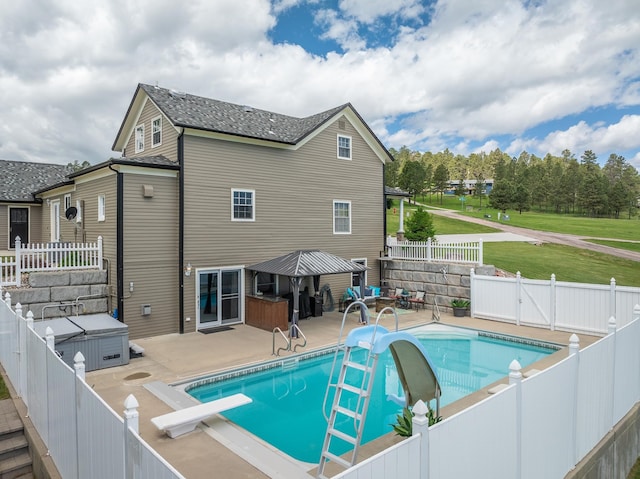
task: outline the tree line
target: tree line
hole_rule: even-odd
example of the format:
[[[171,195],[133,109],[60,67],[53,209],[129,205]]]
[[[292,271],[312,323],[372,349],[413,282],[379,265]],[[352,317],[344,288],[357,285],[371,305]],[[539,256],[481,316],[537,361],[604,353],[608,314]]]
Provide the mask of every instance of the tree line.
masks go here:
[[[385,167],[385,184],[409,192],[415,200],[417,195],[434,194],[442,199],[443,193],[451,188],[451,181],[458,182],[456,194],[465,195],[464,180],[475,180],[474,194],[482,200],[485,195],[486,179],[493,179],[493,184],[488,196],[491,207],[501,210],[514,209],[520,212],[535,209],[539,211],[619,218],[625,213],[629,218],[637,214],[640,195],[640,177],[636,168],[627,162],[623,156],[612,153],[601,168],[597,156],[590,150],[585,151],[578,160],[570,150],[564,150],[561,156],[546,155],[543,159],[523,151],[516,159],[497,149],[487,153],[473,153],[468,156],[454,154],[447,149],[437,153],[420,153],[403,147],[399,150],[389,149],[395,161]]]

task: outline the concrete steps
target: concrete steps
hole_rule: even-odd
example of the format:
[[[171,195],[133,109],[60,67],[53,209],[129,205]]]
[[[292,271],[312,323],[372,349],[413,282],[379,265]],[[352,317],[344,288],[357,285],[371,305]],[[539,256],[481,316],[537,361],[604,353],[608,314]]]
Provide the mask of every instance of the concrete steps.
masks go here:
[[[0,401],[0,479],[28,479],[33,478],[32,471],[32,461],[29,452],[29,447],[24,432],[24,426],[12,401],[9,399]]]

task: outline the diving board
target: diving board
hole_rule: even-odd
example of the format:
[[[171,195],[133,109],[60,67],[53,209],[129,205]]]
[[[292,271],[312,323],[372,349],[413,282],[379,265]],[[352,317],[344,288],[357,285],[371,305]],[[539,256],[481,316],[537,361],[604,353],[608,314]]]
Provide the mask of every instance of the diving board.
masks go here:
[[[159,416],[152,418],[151,421],[158,429],[166,433],[169,437],[174,438],[187,433],[193,431],[200,422],[211,416],[252,402],[252,398],[240,393],[219,399],[178,410]]]

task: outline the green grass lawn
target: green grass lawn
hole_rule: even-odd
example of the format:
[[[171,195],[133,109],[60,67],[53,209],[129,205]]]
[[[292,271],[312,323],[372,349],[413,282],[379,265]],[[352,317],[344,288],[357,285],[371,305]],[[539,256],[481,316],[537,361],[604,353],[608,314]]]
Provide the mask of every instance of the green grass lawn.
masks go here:
[[[600,240],[592,239],[594,240],[589,240],[589,242],[617,248],[631,251],[640,252],[640,243],[608,240]]]
[[[540,246],[517,242],[494,243],[484,242],[484,263],[493,265],[500,269],[514,273],[518,271],[526,278],[549,280],[551,274],[555,274],[558,281],[607,284],[613,276],[619,285],[634,286],[640,287],[640,263],[582,249],[547,243]],[[535,213],[526,213],[521,216],[511,211],[509,224],[542,230],[564,232],[584,236],[607,237],[625,239],[640,239],[640,221],[584,218],[559,215]],[[500,230],[432,214],[436,234],[461,234],[495,232]],[[394,236],[399,225],[398,210],[398,203],[394,202],[396,213],[391,209],[387,211],[387,231]],[[630,243],[605,240],[592,240],[598,243],[632,250],[640,252],[640,243]],[[484,209],[484,204],[482,211],[464,212],[481,218],[485,214],[490,213],[497,225],[497,215],[495,210]],[[459,201],[455,197],[445,196],[444,207],[454,205]],[[405,205],[405,212],[413,210],[415,206]],[[471,199],[471,204],[478,201]]]
[[[520,213],[514,210],[507,210],[510,219],[507,224],[536,230],[565,233],[587,237],[636,240],[640,237],[640,218],[627,219],[593,218],[560,214],[535,212],[531,211]],[[498,224],[497,215],[498,211],[488,207],[489,202],[487,198],[483,199],[481,209],[479,198],[467,196],[462,203],[456,195],[443,195],[442,205],[438,196],[433,194],[431,201],[428,194],[424,199],[418,196],[418,201],[429,207],[442,207],[457,211],[463,214],[483,219],[485,214],[491,214],[491,220]]]
[[[640,287],[640,263],[592,251],[561,245],[546,243],[540,246],[518,242],[490,243],[484,242],[484,263],[493,265],[501,269],[514,273],[518,271],[525,277],[533,279],[550,279],[551,274],[555,274],[557,281],[603,284],[608,284],[613,276],[618,285],[633,286]]]
[[[485,233],[499,232],[500,230],[486,226],[453,219],[437,215],[431,215],[433,220],[434,227],[437,235],[442,234],[462,234]],[[393,213],[393,208],[387,211],[387,234],[394,236],[399,228],[399,209],[396,205],[396,214]],[[404,210],[405,214],[414,210],[417,207],[413,205],[409,206],[405,204]],[[397,202],[393,204],[398,205]]]

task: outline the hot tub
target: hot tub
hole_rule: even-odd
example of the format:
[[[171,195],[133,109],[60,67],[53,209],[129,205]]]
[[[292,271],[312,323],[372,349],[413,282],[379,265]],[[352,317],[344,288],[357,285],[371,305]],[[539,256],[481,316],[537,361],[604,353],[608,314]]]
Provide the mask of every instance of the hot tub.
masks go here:
[[[55,350],[67,365],[73,368],[75,355],[79,350],[85,358],[85,370],[90,371],[128,364],[129,360],[129,352],[128,329],[127,325],[122,323],[105,313],[67,317],[35,322],[34,329],[41,337],[45,338],[47,326],[52,328],[55,338]]]

